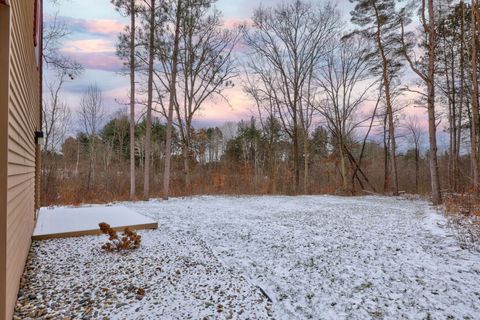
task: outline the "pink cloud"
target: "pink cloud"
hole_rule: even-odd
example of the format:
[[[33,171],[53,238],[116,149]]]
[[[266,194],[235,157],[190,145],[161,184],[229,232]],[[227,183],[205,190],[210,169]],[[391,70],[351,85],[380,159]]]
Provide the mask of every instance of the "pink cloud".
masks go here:
[[[85,69],[94,69],[114,72],[119,71],[123,68],[123,64],[121,60],[113,53],[109,52],[73,52],[68,55],[79,63],[83,65]]]
[[[125,27],[125,25],[124,24],[119,22],[119,21],[107,19],[102,19],[98,20],[85,20],[83,21],[83,25],[88,32],[106,34],[117,34],[123,31]]]
[[[66,41],[62,50],[64,52],[69,54],[72,53],[96,53],[115,52],[115,45],[111,41],[100,39],[86,39],[82,40],[76,40]]]
[[[122,61],[115,55],[116,49],[114,43],[110,41],[101,39],[86,39],[84,40],[76,40],[66,41],[64,47],[61,51],[69,56],[76,61],[81,64],[87,69],[95,69],[109,71],[119,71],[122,67]]]
[[[65,16],[59,16],[58,20],[65,24],[69,30],[75,33],[91,33],[95,34],[108,36],[112,36],[116,35],[124,30],[126,24],[114,19],[82,19]],[[44,19],[47,24],[53,20],[53,16],[46,14]]]
[[[249,97],[244,93],[240,84],[237,84],[236,86],[223,92],[228,99],[228,103],[223,99],[217,97],[211,100],[207,101],[202,109],[201,118],[206,118],[211,120],[224,121],[229,121],[249,118],[253,115],[256,115],[256,110],[252,110],[253,103]]]
[[[65,24],[72,33],[91,33],[99,35],[112,36],[116,35],[124,30],[126,24],[114,19],[85,19],[75,18],[67,16],[58,16],[57,18],[58,22]],[[53,22],[54,18],[54,15],[45,13],[44,17],[44,21],[47,25]]]

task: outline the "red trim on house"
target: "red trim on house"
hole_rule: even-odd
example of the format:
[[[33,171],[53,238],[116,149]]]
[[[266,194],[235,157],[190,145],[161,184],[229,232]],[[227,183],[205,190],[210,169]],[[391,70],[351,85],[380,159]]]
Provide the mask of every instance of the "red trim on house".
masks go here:
[[[38,32],[38,0],[35,0],[34,3],[34,23],[33,34],[34,46],[36,47],[38,44],[37,38]]]
[[[40,112],[39,111],[40,121],[40,130],[42,130],[43,122],[43,102],[42,104],[43,98],[43,19],[44,21],[43,12],[43,0],[38,0],[40,8],[39,12],[39,16],[38,18],[40,19],[39,28],[40,35],[39,38],[39,58],[38,56],[39,62],[39,104],[40,104],[39,108]]]

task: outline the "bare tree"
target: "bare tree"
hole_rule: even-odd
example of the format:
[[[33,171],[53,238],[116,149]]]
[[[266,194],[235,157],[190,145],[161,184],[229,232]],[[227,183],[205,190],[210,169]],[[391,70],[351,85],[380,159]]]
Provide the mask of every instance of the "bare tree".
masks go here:
[[[45,198],[55,193],[56,186],[54,182],[57,172],[57,158],[56,154],[59,150],[64,140],[67,133],[71,114],[67,104],[61,96],[60,93],[67,76],[61,69],[57,69],[58,76],[48,82],[46,86],[48,90],[48,97],[44,97],[43,101],[42,116],[42,123],[44,134],[44,140],[42,153],[41,172],[41,178],[42,192]]]
[[[169,3],[153,0],[143,0],[138,2],[136,8],[140,22],[136,24],[135,43],[135,69],[138,74],[144,75],[146,79],[140,82],[144,86],[137,86],[136,93],[136,97],[146,97],[146,101],[139,99],[136,100],[136,104],[140,104],[146,107],[146,111],[143,114],[145,118],[145,136],[142,141],[135,142],[135,146],[139,148],[135,150],[141,159],[140,163],[143,167],[144,172],[143,177],[143,198],[148,199],[150,195],[151,164],[154,153],[152,151],[152,136],[152,128],[153,112],[158,101],[154,95],[154,89],[155,85],[153,77],[156,72],[155,59],[160,49],[162,43],[158,41],[159,34],[164,33],[165,13],[168,9],[167,4]],[[124,37],[120,42],[124,52],[127,51],[131,60],[130,42]]]
[[[419,193],[419,164],[420,156],[421,140],[423,135],[423,131],[420,123],[417,116],[410,115],[407,119],[405,126],[408,132],[409,137],[409,141],[413,144],[414,149],[415,171],[415,193]]]
[[[88,87],[86,91],[83,95],[80,102],[80,112],[79,110],[80,121],[83,130],[86,134],[89,140],[88,142],[89,146],[89,167],[87,181],[87,189],[90,189],[95,179],[96,142],[98,134],[105,116],[105,112],[103,104],[102,92],[98,85],[95,84]]]
[[[270,168],[269,173],[271,185],[271,193],[276,194],[276,177],[278,158],[277,160],[278,154],[277,156],[276,146],[280,139],[280,135],[281,125],[278,119],[277,110],[274,100],[272,99],[273,93],[271,92],[267,93],[263,90],[271,90],[271,87],[266,87],[259,83],[252,80],[246,72],[245,75],[244,92],[254,100],[257,108],[258,117],[266,140],[268,160]]]
[[[169,98],[166,134],[166,142],[165,159],[163,189],[163,199],[168,201],[169,193],[169,189],[171,165],[171,150],[172,138],[173,114],[176,95],[177,75],[177,68],[179,51],[180,31],[180,27],[182,8],[182,0],[177,0],[175,28],[174,41],[172,55],[172,72],[171,76]]]
[[[365,121],[362,119],[358,119],[358,109],[368,98],[367,94],[370,90],[378,81],[372,78],[370,71],[371,65],[370,47],[361,37],[355,35],[342,39],[338,47],[329,54],[324,67],[319,70],[318,81],[323,93],[318,104],[317,109],[325,119],[329,130],[332,136],[336,141],[336,148],[339,153],[343,192],[352,192],[353,188],[348,188],[347,155],[349,151],[349,144],[353,138],[353,132]]]
[[[135,34],[136,30],[135,21],[136,11],[135,0],[130,0],[130,19],[131,17],[130,32],[131,36],[130,41],[130,118],[129,122],[130,144],[130,199],[134,199],[136,192],[135,165],[135,152],[134,154],[135,146]]]
[[[300,178],[300,144],[301,133],[305,139],[308,132],[299,132],[308,128],[309,117],[311,113],[311,98],[306,96],[310,93],[314,72],[335,34],[339,26],[338,14],[334,8],[328,5],[322,7],[298,0],[290,3],[283,3],[271,8],[260,7],[253,14],[253,29],[244,33],[245,42],[249,48],[247,70],[251,74],[252,80],[261,83],[263,87],[258,93],[263,95],[263,99],[272,99],[283,127],[293,143],[294,193],[299,192]]]
[[[44,99],[43,103],[42,114],[44,137],[44,141],[43,150],[46,152],[55,152],[64,140],[67,130],[70,118],[70,110],[68,106],[61,96],[60,93],[63,86],[68,77],[64,70],[57,70],[57,76],[52,80],[47,83],[48,97]]]
[[[70,32],[65,22],[58,17],[58,13],[55,13],[53,17],[44,23],[43,31],[42,52],[42,57],[47,68],[59,69],[72,78],[78,75],[83,69],[81,65],[71,58],[61,52],[62,42],[70,33]]]
[[[478,0],[472,0],[471,34],[472,32],[471,43],[471,67],[472,79],[471,90],[472,94],[471,109],[472,114],[471,129],[471,161],[473,187],[476,193],[480,192],[479,178],[478,157],[478,133],[479,121],[478,82],[477,42],[477,20]]]
[[[178,78],[177,87],[175,91],[174,110],[176,118],[174,123],[179,129],[184,165],[185,185],[187,190],[191,187],[190,164],[193,121],[207,100],[215,98],[226,99],[223,94],[224,90],[233,87],[232,79],[236,76],[236,72],[232,55],[233,50],[239,39],[239,30],[223,29],[219,11],[211,8],[211,0],[200,1],[189,0],[182,2],[182,6],[179,32],[178,67],[180,71],[175,73]],[[169,91],[173,73],[172,53],[166,48],[160,53],[160,61],[162,65],[162,72],[156,73],[159,84],[157,89],[160,96]],[[168,118],[168,112],[161,98],[162,112]],[[163,40],[168,43],[170,39]]]
[[[460,4],[461,5],[460,34],[460,96],[458,118],[456,126],[457,128],[456,146],[457,146],[455,155],[457,167],[454,171],[454,178],[455,184],[458,188],[458,173],[459,175],[458,165],[460,161],[460,149],[462,133],[462,113],[464,108],[465,102],[465,86],[465,70],[466,60],[464,55],[465,49],[466,40],[465,29],[465,4],[463,0],[462,0]]]
[[[352,12],[352,21],[363,29],[357,31],[363,35],[367,41],[371,38],[376,47],[374,54],[380,61],[377,67],[380,71],[384,88],[384,95],[387,112],[386,116],[388,123],[389,138],[390,150],[389,149],[392,178],[393,195],[397,195],[399,190],[398,183],[394,116],[393,95],[392,82],[398,74],[399,62],[397,51],[394,44],[394,40],[397,35],[397,31],[399,24],[399,20],[396,13],[396,0],[354,0],[357,4],[355,8]]]
[[[49,152],[54,152],[63,141],[70,112],[64,100],[60,97],[60,93],[66,81],[70,79],[72,80],[83,72],[83,67],[77,62],[61,52],[62,43],[70,33],[69,29],[65,22],[58,17],[58,11],[53,16],[45,20],[43,27],[42,52],[42,57],[45,67],[53,70],[51,80],[41,80],[47,83],[48,97],[42,101],[43,107],[42,112],[43,128],[45,132],[44,147],[44,151]],[[57,5],[59,1],[55,0],[50,0],[52,4]]]
[[[132,201],[135,197],[136,192],[135,163],[135,69],[136,65],[135,52],[136,41],[135,37],[136,29],[136,21],[137,9],[135,0],[110,0],[115,6],[116,10],[123,15],[130,16],[130,26],[126,29],[127,37],[129,34],[129,41],[128,52],[129,58],[128,63],[130,79],[130,117],[129,121],[130,147],[130,198]],[[121,34],[119,45],[117,49],[117,54],[122,58],[125,54],[125,48],[122,48],[122,40],[127,40],[122,38],[126,36]]]
[[[155,51],[155,42],[156,20],[155,21],[157,7],[156,6],[156,0],[151,0],[147,5],[148,9],[147,11],[149,16],[148,25],[148,67],[147,72],[148,76],[147,83],[147,102],[146,125],[144,171],[144,185],[143,196],[144,200],[148,200],[150,195],[150,168],[151,152],[152,118],[153,96],[153,75]]]
[[[427,63],[426,68],[421,62],[414,59],[411,52],[415,44],[412,40],[412,35],[405,32],[406,11],[400,14],[401,28],[401,35],[400,39],[402,47],[402,51],[411,68],[419,77],[423,81],[427,88],[426,94],[429,129],[429,134],[430,152],[429,156],[430,162],[430,171],[432,198],[432,202],[436,205],[441,204],[442,200],[440,189],[440,182],[437,155],[437,142],[436,131],[437,125],[435,111],[435,69],[436,47],[435,9],[433,4],[433,0],[421,0],[420,18],[425,36],[425,48]]]

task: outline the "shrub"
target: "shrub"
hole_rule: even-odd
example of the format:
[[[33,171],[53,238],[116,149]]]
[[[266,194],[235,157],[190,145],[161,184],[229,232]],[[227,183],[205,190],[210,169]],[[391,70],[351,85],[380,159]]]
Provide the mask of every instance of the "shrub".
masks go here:
[[[117,251],[117,252],[135,249],[139,248],[141,243],[141,236],[136,233],[128,228],[128,227],[124,229],[123,233],[120,237],[117,232],[111,228],[109,224],[102,222],[99,225],[101,232],[109,236],[107,243],[103,244],[101,248],[106,251],[111,252]]]

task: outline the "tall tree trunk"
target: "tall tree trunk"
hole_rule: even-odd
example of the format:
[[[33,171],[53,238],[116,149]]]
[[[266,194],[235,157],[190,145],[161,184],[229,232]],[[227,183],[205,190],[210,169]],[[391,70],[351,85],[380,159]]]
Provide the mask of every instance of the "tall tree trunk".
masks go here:
[[[308,134],[307,130],[304,130],[303,141],[304,164],[304,184],[303,189],[304,194],[308,194],[309,190],[308,186],[309,184],[309,167],[308,163],[309,159],[308,146]]]
[[[456,182],[456,187],[455,191],[458,191],[459,185],[459,171],[458,167],[460,159],[460,149],[462,128],[462,116],[465,100],[465,44],[465,11],[464,13],[465,5],[463,0],[461,2],[461,29],[460,64],[460,93],[459,110],[457,120],[457,132],[456,143],[457,147],[455,156],[457,165],[457,170],[454,175]]]
[[[293,113],[294,113],[293,120],[293,137],[294,169],[294,194],[297,194],[299,190],[300,182],[300,171],[299,166],[300,162],[299,155],[298,132],[298,129],[297,110],[295,106]]]
[[[189,145],[187,141],[182,142],[182,154],[184,162],[184,170],[185,186],[185,190],[188,194],[190,192],[191,184],[190,175],[189,156]]]
[[[383,192],[386,193],[389,188],[390,181],[389,176],[389,144],[389,140],[387,132],[387,114],[385,114],[385,116],[383,120],[383,133],[384,165],[384,177]]]
[[[441,198],[440,187],[439,171],[437,157],[436,121],[435,116],[435,85],[434,81],[435,73],[435,48],[436,50],[435,41],[436,34],[435,25],[435,20],[433,0],[428,0],[429,19],[428,28],[428,63],[427,86],[427,99],[428,117],[429,129],[430,155],[430,173],[431,177],[432,199],[433,204],[436,205],[441,204],[442,200]]]
[[[393,107],[391,102],[390,89],[389,85],[385,87],[386,98],[387,104],[388,121],[389,133],[390,153],[390,157],[392,181],[392,187],[393,195],[398,195],[399,188],[398,185],[398,175],[397,171],[396,152],[396,147],[395,134],[393,114]]]
[[[181,0],[177,0],[176,24],[175,31],[175,35],[173,51],[172,64],[172,71],[170,87],[170,92],[168,114],[166,133],[166,142],[165,159],[163,183],[163,199],[168,201],[169,195],[169,188],[171,168],[171,155],[172,133],[173,113],[174,105],[176,94],[176,84],[177,72],[178,54],[180,31],[181,5]]]
[[[276,157],[274,153],[274,151],[273,142],[270,142],[269,149],[269,156],[271,168],[270,178],[271,184],[271,192],[272,194],[276,194]]]
[[[393,195],[398,195],[398,179],[396,157],[396,150],[395,133],[393,113],[393,108],[391,96],[391,91],[389,75],[388,76],[389,68],[389,64],[384,48],[382,41],[382,36],[380,24],[381,18],[375,4],[374,7],[376,14],[376,23],[377,27],[376,36],[376,40],[382,61],[382,74],[384,87],[387,112],[389,133],[390,151],[390,159],[392,179]]]
[[[448,162],[447,169],[448,187],[450,191],[455,190],[455,169],[456,165],[455,161],[456,139],[456,84],[454,63],[455,59],[453,44],[447,44],[447,35],[442,31],[439,36],[442,42],[443,62],[443,70],[445,78],[446,91],[446,95],[448,102],[448,122],[449,128],[448,132],[449,136],[449,143]],[[445,9],[441,6],[443,4],[440,0],[438,9],[439,15],[439,21],[444,21],[444,17],[442,15]],[[453,35],[452,43],[455,43],[455,35]]]
[[[415,194],[418,194],[419,192],[419,147],[416,143],[415,148]]]
[[[477,37],[476,33],[477,7],[477,0],[472,0],[472,9],[471,30],[472,34],[471,53],[472,88],[472,97],[471,108],[472,112],[471,131],[471,160],[473,187],[475,192],[479,192],[478,159],[478,144],[477,146],[478,138],[478,119],[479,115],[478,104],[478,86],[477,63]]]
[[[87,190],[90,191],[91,187],[94,183],[95,175],[95,141],[94,143],[95,137],[92,135],[90,138],[89,145],[89,149],[90,153],[89,158],[89,167],[87,183]]]
[[[145,148],[145,156],[144,179],[144,185],[143,196],[144,200],[148,200],[150,192],[150,171],[151,149],[151,137],[152,113],[153,91],[153,73],[154,51],[154,43],[155,21],[155,0],[151,0],[150,16],[149,37],[149,50],[148,73],[148,93],[147,104],[146,125]]]
[[[457,149],[461,147],[457,143],[458,127],[457,129],[458,105],[456,101],[457,97],[455,82],[456,81],[455,76],[455,53],[452,45],[451,51],[452,59],[450,66],[450,70],[453,84],[453,90],[452,94],[453,98],[452,119],[453,135],[452,134],[453,142],[453,152],[450,156],[452,159],[453,168],[452,169],[452,183],[453,191],[457,191],[457,176],[458,166]]]
[[[452,103],[453,107],[452,108],[452,123],[453,131],[452,135],[453,143],[453,154],[451,154],[453,168],[452,169],[452,182],[454,192],[457,188],[457,179],[456,174],[458,170],[458,160],[456,156],[457,154],[457,150],[459,147],[457,144],[457,128],[456,124],[457,120],[457,113],[458,105],[456,101],[457,97],[456,96],[456,89],[455,66],[455,53],[452,45],[451,50],[451,57],[452,57],[450,66],[451,72],[451,76],[453,85],[452,98],[453,102]]]
[[[135,198],[136,190],[135,165],[135,0],[131,0],[130,5],[131,24],[130,53],[130,125],[129,131],[130,133],[130,200],[133,200]]]
[[[456,139],[454,138],[455,126],[454,116],[455,104],[455,98],[454,94],[455,86],[455,79],[450,77],[449,61],[454,59],[453,55],[448,58],[447,52],[448,50],[446,42],[446,36],[443,36],[442,39],[443,51],[443,64],[445,77],[446,89],[446,94],[448,102],[448,109],[449,141],[448,166],[448,184],[451,191],[453,184],[453,179],[454,157],[454,142]]]
[[[345,154],[344,150],[345,150],[343,138],[341,136],[339,139],[340,164],[341,165],[342,185],[342,189],[344,193],[348,193],[348,183],[347,172]]]
[[[77,154],[76,159],[75,172],[75,176],[78,176],[79,172],[79,168],[80,152],[80,140],[77,136]]]

